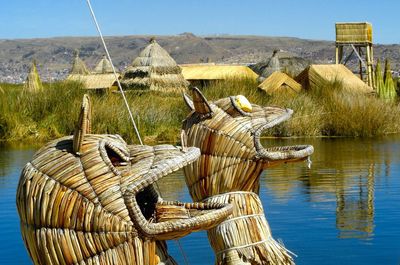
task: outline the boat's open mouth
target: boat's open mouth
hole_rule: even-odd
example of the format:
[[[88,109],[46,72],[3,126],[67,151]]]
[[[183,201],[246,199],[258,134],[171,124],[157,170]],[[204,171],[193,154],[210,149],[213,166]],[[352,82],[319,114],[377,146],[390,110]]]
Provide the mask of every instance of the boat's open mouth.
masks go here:
[[[255,127],[254,138],[255,145],[258,157],[266,162],[266,166],[268,166],[284,162],[294,162],[304,160],[308,158],[314,151],[313,146],[309,145],[282,146],[272,147],[264,147],[261,142],[261,135],[264,131],[277,125],[289,119],[293,112],[291,109],[284,109],[273,107],[267,107],[262,109],[266,116],[264,117],[260,116],[252,120],[254,129]]]
[[[195,161],[200,155],[199,149],[190,147],[185,150],[171,145],[147,146],[141,146],[129,146],[131,168],[122,171],[123,179],[121,186],[124,192],[124,199],[128,208],[131,218],[138,230],[146,237],[151,237],[161,240],[177,238],[184,236],[195,231],[209,229],[217,225],[225,219],[232,211],[232,206],[228,204],[191,203],[171,202],[163,201],[153,187],[153,183],[161,178],[170,174]]]

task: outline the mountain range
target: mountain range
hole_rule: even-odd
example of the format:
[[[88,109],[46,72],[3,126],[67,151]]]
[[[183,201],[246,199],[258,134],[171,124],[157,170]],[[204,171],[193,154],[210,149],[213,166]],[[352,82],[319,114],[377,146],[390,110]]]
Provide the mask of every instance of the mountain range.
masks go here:
[[[225,35],[197,36],[191,33],[183,33],[175,36],[134,35],[130,36],[110,36],[105,38],[110,53],[115,66],[121,71],[128,66],[148,43],[150,39],[154,37],[160,45],[166,49],[178,64],[216,62],[214,63],[253,65],[268,60],[272,54],[273,50],[279,50],[280,57],[299,57],[313,63],[335,63],[335,41],[311,40],[287,37],[247,36]],[[24,81],[29,70],[29,66],[32,60],[36,60],[41,78],[46,81],[60,80],[66,77],[71,67],[75,50],[79,50],[80,56],[86,63],[89,68],[93,69],[97,61],[101,59],[104,52],[100,39],[96,37],[59,37],[55,38],[25,39],[0,40],[0,82],[19,83]],[[392,70],[400,70],[400,45],[396,44],[390,45],[384,45],[376,44],[374,48],[374,57],[383,60],[387,57],[391,62]],[[349,61],[349,66],[357,70],[357,62],[355,58]],[[351,50],[347,50],[344,54],[349,54]]]

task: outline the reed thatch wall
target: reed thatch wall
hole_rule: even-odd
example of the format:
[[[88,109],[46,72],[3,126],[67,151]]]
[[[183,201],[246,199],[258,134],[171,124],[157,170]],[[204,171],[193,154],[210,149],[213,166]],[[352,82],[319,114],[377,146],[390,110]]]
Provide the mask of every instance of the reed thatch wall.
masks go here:
[[[24,85],[24,91],[32,92],[36,92],[42,90],[43,88],[43,86],[38,73],[35,60],[33,61],[31,65],[30,71],[26,79],[26,81]]]
[[[339,43],[372,43],[372,26],[370,23],[366,22],[352,22],[348,23],[336,23],[336,42]]]
[[[180,65],[181,69],[182,69],[182,73],[185,79],[190,81],[195,80],[223,80],[231,78],[246,78],[257,79],[258,75],[247,66],[233,65],[198,64],[191,64],[187,65]]]
[[[274,72],[257,87],[263,90],[268,94],[271,95],[275,93],[283,93],[296,94],[301,91],[302,87],[300,84],[286,74],[281,72]]]
[[[124,89],[147,90],[153,90],[165,92],[182,92],[187,90],[188,82],[183,77],[181,70],[172,57],[153,39],[152,39],[149,44],[123,73],[122,76],[121,84]]]
[[[113,89],[114,85],[116,87],[118,86],[115,85],[116,81],[115,77],[113,73],[106,73],[104,74],[92,74],[84,75],[76,74],[72,74],[67,77],[67,80],[74,81],[82,82],[85,88],[88,89]],[[118,79],[120,77],[119,73],[118,75]]]
[[[365,94],[374,93],[374,91],[371,87],[367,85],[358,77],[354,74],[345,66],[341,64],[334,64],[330,65],[311,65],[308,67],[295,78],[296,81],[301,84],[303,88],[308,89],[324,88],[329,83],[336,82],[340,82],[342,88],[350,92],[365,93]]]

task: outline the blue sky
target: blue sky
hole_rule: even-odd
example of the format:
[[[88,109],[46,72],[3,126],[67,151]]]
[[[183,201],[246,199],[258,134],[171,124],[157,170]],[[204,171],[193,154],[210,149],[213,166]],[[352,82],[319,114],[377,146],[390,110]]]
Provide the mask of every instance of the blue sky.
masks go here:
[[[284,36],[324,40],[335,40],[334,22],[361,21],[367,21],[373,24],[375,43],[400,43],[400,36],[398,27],[400,20],[400,0],[361,1],[349,0],[277,0],[273,1],[267,0],[159,0],[91,0],[104,35],[126,35],[149,34],[172,35],[184,32],[191,32],[198,35],[222,34],[245,35]],[[65,36],[93,36],[97,34],[85,0],[2,0],[0,12],[0,39],[29,38],[35,38]]]

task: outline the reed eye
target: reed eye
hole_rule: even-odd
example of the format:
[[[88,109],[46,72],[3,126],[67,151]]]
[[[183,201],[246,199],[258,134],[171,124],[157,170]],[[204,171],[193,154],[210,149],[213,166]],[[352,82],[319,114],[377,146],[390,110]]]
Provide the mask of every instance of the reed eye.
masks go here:
[[[247,100],[247,98],[241,95],[237,95],[239,96],[231,96],[230,99],[231,103],[229,108],[225,111],[233,117],[244,116],[250,116],[252,111],[252,107],[251,103]]]
[[[105,148],[107,155],[111,163],[115,168],[120,169],[128,165],[128,162],[119,154],[114,150],[108,146],[105,146]]]
[[[241,95],[237,95],[234,100],[235,104],[236,102],[236,107],[240,109],[245,112],[252,112],[252,106],[251,104],[245,96]]]

